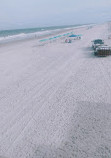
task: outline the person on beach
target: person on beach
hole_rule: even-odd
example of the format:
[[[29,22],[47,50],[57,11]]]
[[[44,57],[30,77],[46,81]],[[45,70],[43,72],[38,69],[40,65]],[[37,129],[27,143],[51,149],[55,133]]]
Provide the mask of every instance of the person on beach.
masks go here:
[[[72,41],[70,38],[68,43],[71,43]]]
[[[68,40],[66,38],[65,43],[68,43]]]

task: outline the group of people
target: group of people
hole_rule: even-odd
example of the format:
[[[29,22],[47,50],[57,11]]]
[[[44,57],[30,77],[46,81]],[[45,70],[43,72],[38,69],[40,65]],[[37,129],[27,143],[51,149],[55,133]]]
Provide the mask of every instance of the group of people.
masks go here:
[[[75,38],[71,40],[72,39],[67,39],[66,38],[65,43],[72,43],[72,40],[78,40],[76,39],[80,40],[82,38],[79,36]]]
[[[67,39],[66,38],[65,43],[72,43],[72,40],[71,39]]]

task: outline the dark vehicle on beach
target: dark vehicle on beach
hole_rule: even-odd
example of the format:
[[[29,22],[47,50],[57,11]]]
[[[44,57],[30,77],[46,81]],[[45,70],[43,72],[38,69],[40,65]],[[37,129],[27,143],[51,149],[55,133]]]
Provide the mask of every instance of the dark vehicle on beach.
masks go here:
[[[94,52],[95,55],[101,57],[103,57],[111,55],[111,47],[109,46],[100,46],[96,48]]]
[[[97,40],[93,40],[92,43],[92,47],[94,50],[99,46],[103,45],[104,43],[105,42],[101,39],[95,39]]]

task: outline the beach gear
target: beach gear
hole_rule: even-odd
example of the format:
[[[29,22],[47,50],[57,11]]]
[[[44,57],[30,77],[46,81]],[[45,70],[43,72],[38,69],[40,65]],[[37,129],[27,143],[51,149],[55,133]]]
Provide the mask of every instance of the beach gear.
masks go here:
[[[83,35],[75,35],[73,34],[68,37],[81,37]]]
[[[68,33],[64,33],[66,34],[59,35],[52,37],[51,37],[47,39],[42,39],[38,42],[44,42],[52,40],[54,40],[61,37],[68,36],[74,32],[70,32]]]

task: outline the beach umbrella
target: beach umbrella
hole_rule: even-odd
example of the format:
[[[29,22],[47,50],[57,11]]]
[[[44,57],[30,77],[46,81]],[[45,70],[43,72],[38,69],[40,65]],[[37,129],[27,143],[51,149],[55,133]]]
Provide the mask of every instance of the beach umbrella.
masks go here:
[[[63,34],[63,36],[66,36],[66,34]]]
[[[58,35],[58,37],[61,37],[61,35]]]
[[[49,40],[47,39],[44,39],[40,40],[40,42],[43,42]]]
[[[82,34],[81,34],[77,36],[82,36]]]
[[[59,35],[55,37],[59,38],[61,36]]]
[[[54,38],[49,38],[49,40],[52,40]]]
[[[79,37],[83,35],[75,35],[73,34],[68,37]]]
[[[77,35],[73,35],[73,34],[68,37],[77,37]]]

